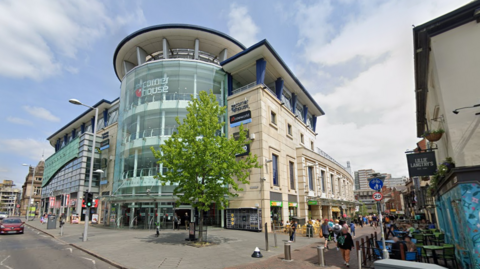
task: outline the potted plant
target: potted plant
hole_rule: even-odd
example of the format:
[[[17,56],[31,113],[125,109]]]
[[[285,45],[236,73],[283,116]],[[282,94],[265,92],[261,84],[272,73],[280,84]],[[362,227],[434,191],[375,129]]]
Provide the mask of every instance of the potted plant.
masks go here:
[[[431,131],[427,130],[423,135],[423,137],[427,139],[427,140],[431,142],[435,142],[441,139],[441,138],[445,132],[443,129],[436,129],[438,130],[433,130]]]

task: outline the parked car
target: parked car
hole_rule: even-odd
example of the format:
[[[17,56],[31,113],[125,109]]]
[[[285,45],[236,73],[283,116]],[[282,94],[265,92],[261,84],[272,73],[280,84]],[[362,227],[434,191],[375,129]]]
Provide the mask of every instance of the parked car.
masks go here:
[[[24,222],[19,218],[6,218],[0,221],[0,234],[16,234],[18,233],[23,234],[24,232]]]
[[[0,220],[4,219],[8,217],[8,213],[6,212],[0,212]]]

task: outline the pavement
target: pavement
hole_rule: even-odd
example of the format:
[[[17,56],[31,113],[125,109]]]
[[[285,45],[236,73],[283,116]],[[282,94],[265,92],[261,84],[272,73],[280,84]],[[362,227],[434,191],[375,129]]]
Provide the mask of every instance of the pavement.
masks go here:
[[[277,233],[277,247],[275,247],[273,234],[269,233],[269,251],[265,251],[265,237],[264,233],[251,232],[209,227],[207,241],[213,245],[199,248],[191,245],[184,239],[188,237],[187,231],[162,230],[157,238],[154,230],[116,229],[105,228],[101,225],[89,225],[88,242],[82,242],[83,224],[65,224],[62,237],[59,229],[46,229],[46,224],[42,225],[38,220],[27,222],[31,227],[48,234],[76,248],[81,249],[117,268],[157,269],[162,268],[207,268],[211,269],[220,268],[285,268],[289,267],[306,268],[318,268],[317,259],[317,245],[323,245],[323,239],[298,236],[295,243],[291,243],[293,262],[281,261],[284,257],[284,244],[288,239],[288,234]],[[330,243],[330,250],[325,251],[326,268],[345,268],[340,252],[335,250],[334,243]],[[373,233],[373,228],[369,227],[362,228],[358,227],[356,241],[360,236]],[[352,250],[350,268],[358,268],[355,251]],[[264,258],[258,259],[250,257],[257,246],[260,250]]]
[[[34,229],[27,227],[23,234],[10,234],[0,235],[0,268],[11,269],[36,268],[62,269],[67,267],[73,269],[98,269],[117,268],[99,259],[72,247],[66,243],[39,232]]]

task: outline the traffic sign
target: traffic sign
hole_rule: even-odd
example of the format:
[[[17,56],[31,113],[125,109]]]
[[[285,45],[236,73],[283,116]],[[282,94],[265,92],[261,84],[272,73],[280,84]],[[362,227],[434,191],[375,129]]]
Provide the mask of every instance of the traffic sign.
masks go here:
[[[379,192],[375,192],[374,194],[373,192],[373,199],[376,201],[381,201],[383,198],[383,194]]]
[[[370,188],[376,191],[381,190],[383,186],[383,181],[381,179],[377,178],[374,178],[370,180],[369,183]]]

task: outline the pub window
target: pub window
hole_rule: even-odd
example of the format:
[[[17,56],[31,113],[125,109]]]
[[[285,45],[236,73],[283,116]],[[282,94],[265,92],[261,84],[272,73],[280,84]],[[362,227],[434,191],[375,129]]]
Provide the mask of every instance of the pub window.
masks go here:
[[[273,178],[273,185],[278,186],[279,186],[278,169],[278,156],[274,154],[272,154],[272,164],[273,174],[272,172]]]

